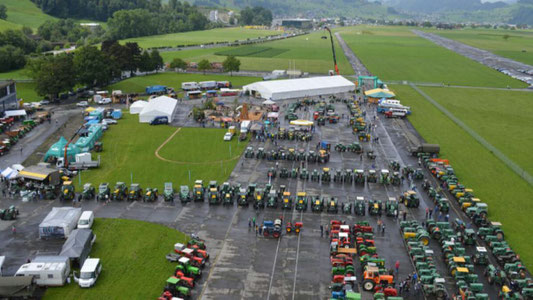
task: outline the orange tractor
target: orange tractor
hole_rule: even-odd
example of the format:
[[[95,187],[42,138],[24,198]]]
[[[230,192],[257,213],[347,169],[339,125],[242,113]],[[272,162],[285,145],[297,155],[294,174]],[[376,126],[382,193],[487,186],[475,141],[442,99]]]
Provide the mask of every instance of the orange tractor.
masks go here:
[[[382,290],[383,289],[388,286],[394,286],[394,276],[386,274],[380,274],[378,267],[374,266],[367,266],[363,274],[363,289],[366,291],[373,291],[377,286],[381,286]]]

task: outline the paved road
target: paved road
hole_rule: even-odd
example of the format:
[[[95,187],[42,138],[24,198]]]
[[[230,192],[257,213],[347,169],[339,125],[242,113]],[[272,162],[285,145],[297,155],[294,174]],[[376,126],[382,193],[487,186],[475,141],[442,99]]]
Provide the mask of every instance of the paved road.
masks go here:
[[[355,54],[351,49],[345,42],[342,37],[340,33],[336,32],[335,35],[346,57],[350,63],[357,76],[369,76],[371,75],[367,68],[363,65],[361,61],[357,58]]]
[[[499,68],[508,70],[515,76],[530,76],[518,71],[519,69],[528,70],[533,70],[533,66],[510,59],[502,57],[488,51],[477,48],[434,34],[417,30],[413,30],[412,32],[423,38],[424,38],[438,45],[448,49],[473,60],[495,69]]]

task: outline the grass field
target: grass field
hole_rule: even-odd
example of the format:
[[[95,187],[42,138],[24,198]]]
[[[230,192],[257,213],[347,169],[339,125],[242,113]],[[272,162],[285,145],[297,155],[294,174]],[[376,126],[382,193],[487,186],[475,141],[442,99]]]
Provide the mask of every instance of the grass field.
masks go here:
[[[15,24],[28,26],[35,30],[43,23],[48,20],[52,20],[56,19],[56,18],[46,14],[32,2],[29,0],[2,0],[0,3],[4,4],[7,8],[7,12],[8,16],[7,21]]]
[[[359,26],[339,29],[344,39],[369,70],[383,80],[406,80],[416,82],[428,82],[470,86],[517,87],[526,87],[526,84],[453,52],[417,36],[410,32],[410,28],[404,27],[381,27]]]
[[[0,32],[5,30],[12,29],[19,29],[22,27],[18,24],[17,24],[7,21],[0,19]]]
[[[176,230],[157,224],[133,220],[115,219],[97,219],[92,228],[97,237],[96,241],[89,256],[101,259],[103,270],[95,286],[89,289],[82,289],[75,282],[65,287],[48,288],[44,298],[48,300],[62,299],[155,299],[160,295],[166,280],[173,273],[174,265],[167,262],[164,257],[173,247],[174,243],[187,241],[187,236]]]
[[[266,36],[281,34],[281,31],[268,30],[248,29],[237,27],[232,28],[219,28],[210,30],[186,32],[152,36],[146,37],[140,37],[123,40],[121,43],[130,42],[137,42],[141,48],[160,47],[176,47],[179,45],[192,45],[216,42],[232,42],[236,40],[243,40]]]
[[[460,30],[431,30],[431,32],[438,34],[444,37],[452,39],[478,48],[487,50],[495,54],[505,57],[531,65],[533,65],[533,31],[527,30],[505,30],[483,29],[464,29]]]
[[[164,182],[172,182],[177,189],[181,185],[192,185],[195,179],[203,179],[204,181],[215,180],[222,182],[228,178],[238,160],[222,161],[230,159],[230,145],[232,158],[239,157],[248,143],[239,143],[236,138],[230,142],[223,142],[223,136],[227,130],[211,128],[183,128],[161,149],[160,155],[164,158],[185,163],[179,164],[162,161],[155,156],[156,149],[175,132],[177,128],[168,126],[152,126],[138,122],[138,116],[125,114],[118,124],[112,126],[103,136],[104,151],[100,153],[102,164],[100,168],[83,172],[81,176],[81,183],[92,182],[95,186],[103,182],[109,182],[112,186],[118,181],[125,181],[129,186],[132,176],[134,182],[140,183],[143,188],[150,187],[157,187],[162,191]],[[206,162],[201,164],[188,164],[188,162],[201,162]],[[74,182],[78,185],[80,179],[76,178]],[[189,171],[191,176],[189,181]]]
[[[441,157],[449,159],[458,177],[465,186],[473,188],[476,196],[489,205],[489,213],[491,220],[502,222],[506,234],[506,238],[514,249],[520,254],[523,261],[529,268],[533,268],[533,245],[530,241],[530,237],[533,233],[533,222],[528,213],[523,213],[533,209],[533,203],[529,200],[533,192],[533,188],[507,167],[503,163],[427,101],[409,86],[391,86],[404,104],[413,107],[413,114],[409,117],[410,121],[427,142],[441,144]],[[465,117],[461,114],[463,121],[468,122],[469,115]],[[491,119],[487,119],[478,126],[484,126]],[[524,134],[532,130],[524,129]],[[521,136],[509,138],[516,139]],[[481,118],[477,116],[472,118]]]
[[[27,73],[28,72],[27,69],[23,68],[23,69],[14,70],[9,72],[0,73],[0,80],[12,79],[15,80],[26,80],[31,79]]]
[[[267,54],[274,57],[259,57],[247,56],[239,57],[241,64],[241,70],[270,71],[277,69],[288,69],[289,67],[306,72],[326,74],[333,69],[333,62],[329,35],[327,40],[321,38],[325,33],[321,31],[307,35],[276,41],[263,43],[257,46],[233,47],[189,50],[170,52],[162,52],[163,59],[168,62],[177,57],[181,58],[187,61],[197,62],[204,58],[214,62],[222,62],[225,58],[224,56],[216,55],[216,53],[223,53],[227,51],[252,51],[254,47],[258,47],[271,48]],[[335,46],[338,65],[341,73],[351,75],[353,71],[335,38]],[[283,52],[273,56],[277,52]]]
[[[423,87],[421,89],[468,125],[472,129],[486,139],[491,144],[499,149],[507,156],[531,174],[533,174],[533,161],[530,157],[530,151],[533,147],[533,135],[525,132],[533,132],[533,107],[530,103],[533,99],[533,93],[498,90],[461,89],[447,88]]]
[[[241,47],[235,48],[223,51],[217,52],[216,51],[215,55],[224,56],[250,57],[265,57],[269,58],[277,56],[285,52],[290,50],[286,49],[281,49],[277,48],[277,49],[269,47],[251,46],[243,46]]]
[[[224,75],[198,74],[188,74],[167,72],[151,75],[134,77],[106,87],[110,90],[121,90],[128,93],[138,93],[145,92],[145,87],[153,85],[164,85],[169,87],[173,87],[176,91],[181,89],[181,83],[191,81],[206,81],[211,80],[222,81],[227,80],[231,81],[234,87],[239,87],[262,79],[255,77],[231,76]]]
[[[25,103],[32,102],[40,101],[44,98],[39,96],[35,90],[35,86],[36,84],[32,82],[19,82],[17,83],[16,84],[17,94],[17,98],[22,99],[23,99]]]

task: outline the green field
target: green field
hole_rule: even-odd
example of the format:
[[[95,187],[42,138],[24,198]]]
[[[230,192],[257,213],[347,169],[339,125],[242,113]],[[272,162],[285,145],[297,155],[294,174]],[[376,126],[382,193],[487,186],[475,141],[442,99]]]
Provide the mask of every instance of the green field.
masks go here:
[[[461,30],[448,30],[444,31],[431,30],[431,32],[438,34],[444,37],[452,39],[478,48],[487,50],[495,54],[528,64],[533,66],[533,31],[527,30],[504,30],[500,29],[496,30],[492,29],[463,29]]]
[[[27,69],[23,68],[23,69],[14,70],[9,72],[0,73],[0,80],[12,79],[13,80],[26,80],[31,79],[27,73],[28,73]]]
[[[16,84],[17,94],[17,98],[22,99],[23,99],[25,103],[32,102],[40,101],[44,98],[39,96],[35,90],[35,88],[36,84],[32,82],[19,82],[17,83]]]
[[[48,20],[55,20],[56,18],[46,14],[32,2],[29,0],[2,0],[0,3],[4,4],[7,8],[7,12],[8,16],[7,21],[15,24],[29,26],[35,30],[43,23]]]
[[[234,87],[239,87],[262,79],[255,77],[232,76],[224,75],[214,75],[208,74],[204,75],[200,74],[188,74],[167,72],[151,75],[134,77],[106,87],[110,90],[121,90],[128,93],[144,93],[147,86],[156,85],[163,85],[169,87],[173,87],[176,91],[181,89],[181,82],[198,81],[206,81],[211,80],[222,81],[227,80],[231,81]]]
[[[140,37],[123,40],[121,43],[130,42],[137,42],[141,48],[164,47],[174,47],[186,45],[193,45],[217,42],[232,42],[236,40],[243,40],[266,36],[273,35],[277,35],[283,33],[280,31],[252,29],[248,29],[237,27],[232,28],[219,28],[210,30],[186,32],[152,36],[146,37]]]
[[[409,86],[391,86],[404,104],[412,107],[414,113],[409,117],[410,121],[427,142],[441,144],[441,157],[449,159],[459,179],[465,186],[473,188],[476,196],[489,205],[489,213],[491,220],[503,222],[506,238],[514,249],[520,254],[523,261],[529,268],[533,267],[533,245],[530,241],[530,237],[533,233],[533,222],[528,213],[523,213],[533,209],[533,203],[529,200],[533,192],[533,188],[507,167],[502,162],[432,105]],[[469,118],[482,119],[479,115],[460,113],[462,120],[475,125],[475,121],[468,121]],[[512,113],[501,112],[495,118],[505,118],[508,122],[514,122]],[[531,129],[524,128],[521,135],[510,136],[508,141],[514,141],[524,137],[525,132],[531,132]],[[486,124],[494,120],[487,118],[473,129],[481,131],[479,126],[493,126]],[[449,100],[446,93],[455,93],[453,92],[446,92],[439,95],[442,103]],[[436,96],[441,91],[424,89]],[[448,106],[459,101],[455,99]],[[484,135],[491,130],[485,129]],[[518,122],[523,122],[523,118],[519,118]],[[472,101],[484,101],[482,99]],[[489,100],[489,104],[495,102]],[[500,108],[503,104],[497,104]],[[514,107],[511,111],[515,111]]]
[[[286,49],[283,49],[267,47],[253,46],[243,46],[241,47],[235,48],[223,51],[217,52],[216,51],[215,55],[224,56],[248,57],[265,57],[269,58],[277,56],[285,52],[290,50]]]
[[[257,46],[247,46],[250,47],[266,47],[271,49],[267,55],[272,56],[276,52],[285,51],[273,57],[257,57],[249,56],[239,57],[241,64],[241,70],[270,71],[277,69],[281,69],[285,70],[289,68],[300,70],[305,72],[325,74],[334,68],[331,50],[331,45],[329,39],[321,39],[322,36],[327,35],[323,32],[317,32],[307,35],[276,41],[263,43]],[[227,51],[249,51],[254,50],[239,50],[248,48],[241,46],[239,47],[231,47],[189,50],[170,52],[162,52],[161,54],[166,62],[170,61],[174,58],[178,57],[190,62],[197,62],[203,59],[207,59],[213,62],[222,62],[225,58],[224,56],[216,55],[216,53],[223,53]],[[341,74],[353,75],[353,71],[335,38],[335,46],[338,64]]]
[[[89,256],[101,259],[103,270],[95,286],[89,289],[82,289],[74,282],[67,286],[61,287],[48,288],[44,298],[48,300],[79,299],[155,299],[161,294],[166,280],[173,272],[175,266],[164,259],[176,242],[186,243],[188,237],[177,230],[157,224],[139,221],[119,219],[96,219],[92,228],[97,237],[96,241]]]
[[[223,142],[223,136],[227,130],[211,128],[183,128],[158,152],[163,158],[183,163],[171,163],[159,159],[154,155],[157,148],[175,132],[177,128],[168,126],[152,126],[138,122],[138,116],[125,114],[118,124],[111,127],[103,136],[104,151],[100,153],[102,163],[100,168],[83,172],[81,176],[81,183],[92,182],[95,186],[103,182],[108,182],[113,185],[118,181],[125,181],[129,186],[132,176],[134,182],[140,183],[143,188],[150,187],[157,187],[162,191],[165,182],[172,182],[176,188],[182,185],[192,185],[195,179],[212,180],[225,181],[232,171],[247,143],[239,143],[236,138],[230,142]],[[75,183],[80,183],[79,178],[75,178]],[[194,164],[194,162],[206,162],[199,164]],[[191,176],[189,181],[189,171]]]
[[[19,29],[22,27],[18,24],[17,24],[7,21],[0,19],[0,32],[6,30],[10,29],[17,30],[15,29]]]
[[[526,84],[453,52],[415,35],[406,27],[381,27],[359,26],[360,27],[341,28],[342,36],[355,53],[372,73],[378,76],[383,80],[406,80],[416,82],[427,82],[469,86],[514,87],[526,87]]]

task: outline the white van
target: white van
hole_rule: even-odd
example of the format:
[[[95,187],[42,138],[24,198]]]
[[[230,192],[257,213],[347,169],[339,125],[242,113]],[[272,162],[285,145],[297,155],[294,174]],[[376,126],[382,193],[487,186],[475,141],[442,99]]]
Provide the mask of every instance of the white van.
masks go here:
[[[93,211],[83,211],[78,221],[78,223],[77,228],[82,229],[88,229],[92,227],[94,220],[94,215]]]
[[[58,262],[34,262],[22,265],[16,273],[15,276],[33,276],[36,284],[40,286],[60,286],[64,285],[67,278],[69,274],[70,270],[66,263]]]
[[[79,287],[90,287],[94,286],[102,270],[102,266],[99,258],[89,258],[85,260],[85,261],[80,271],[80,276],[78,280]]]

